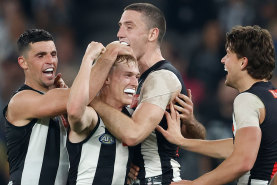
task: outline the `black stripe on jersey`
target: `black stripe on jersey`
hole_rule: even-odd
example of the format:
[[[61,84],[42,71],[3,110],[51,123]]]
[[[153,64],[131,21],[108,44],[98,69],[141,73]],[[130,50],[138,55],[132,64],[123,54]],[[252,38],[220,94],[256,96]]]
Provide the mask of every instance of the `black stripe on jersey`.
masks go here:
[[[60,152],[60,144],[56,144],[56,143],[60,143],[60,129],[58,121],[59,120],[55,121],[52,119],[50,119],[49,127],[46,144],[42,167],[41,171],[41,175],[39,181],[39,185],[45,185],[54,184],[55,182],[57,172],[59,164]]]
[[[112,143],[114,144],[101,144],[101,147],[99,155],[98,163],[94,179],[93,184],[98,185],[111,185],[112,183],[113,175],[114,171],[115,155],[109,155],[112,153],[116,154],[116,142]],[[109,131],[106,129],[105,128],[105,133],[111,135]]]
[[[134,156],[134,146],[128,146],[129,155],[127,164],[126,173],[125,172],[126,176],[124,184],[126,185],[127,184],[127,180],[128,174],[130,170],[130,166]]]
[[[141,144],[139,144],[135,146],[134,156],[133,163],[136,165],[140,167],[139,173],[138,175],[138,179],[139,179],[141,184],[145,184],[145,177],[146,173],[145,175],[144,161],[141,151]]]

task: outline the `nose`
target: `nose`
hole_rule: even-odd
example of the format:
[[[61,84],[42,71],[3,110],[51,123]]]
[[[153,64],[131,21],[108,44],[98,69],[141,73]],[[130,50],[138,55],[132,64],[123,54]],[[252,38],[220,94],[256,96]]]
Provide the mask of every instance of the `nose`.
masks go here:
[[[52,64],[57,62],[57,56],[52,56],[50,53],[48,56],[47,54],[47,58],[46,63],[51,64]]]
[[[224,64],[225,64],[226,55],[221,59],[221,63]]]
[[[130,82],[132,86],[134,86],[136,89],[138,85],[138,80],[136,76],[134,76],[131,78],[131,82]]]
[[[119,40],[125,37],[125,32],[123,28],[123,26],[120,26],[118,31],[117,36]]]

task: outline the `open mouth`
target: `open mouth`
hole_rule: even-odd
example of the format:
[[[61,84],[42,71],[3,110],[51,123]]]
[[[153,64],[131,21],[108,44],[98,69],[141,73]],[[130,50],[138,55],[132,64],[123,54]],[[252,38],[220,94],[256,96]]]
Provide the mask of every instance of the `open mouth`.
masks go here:
[[[124,41],[120,41],[121,44],[125,45],[130,46],[130,44]]]
[[[54,72],[54,68],[51,67],[46,69],[42,72],[48,76],[52,76]]]
[[[135,89],[126,88],[125,90],[124,88],[124,93],[129,94],[127,95],[132,97],[135,93]]]

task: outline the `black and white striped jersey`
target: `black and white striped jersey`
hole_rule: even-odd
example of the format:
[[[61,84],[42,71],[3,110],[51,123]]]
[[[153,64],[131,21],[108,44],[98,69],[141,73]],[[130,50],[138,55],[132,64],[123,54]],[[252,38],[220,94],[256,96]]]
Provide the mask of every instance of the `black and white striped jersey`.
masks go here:
[[[78,143],[73,143],[68,140],[67,145],[70,161],[70,167],[68,181],[67,185],[79,185],[83,184],[102,185],[122,185],[126,184],[126,180],[129,170],[130,162],[132,155],[132,148],[127,146],[120,141],[115,138],[106,128],[103,122],[99,116],[98,118],[98,122],[95,128],[91,132],[87,138],[83,141]]]
[[[133,163],[140,167],[138,178],[141,184],[147,184],[148,181],[151,181],[151,178],[154,177],[160,176],[163,185],[169,184],[173,181],[180,181],[180,166],[177,160],[177,146],[168,142],[159,131],[154,130],[143,142],[135,147]],[[186,94],[186,89],[184,83],[180,74],[177,69],[173,67],[169,61],[163,60],[157,63],[144,72],[141,76],[139,80],[139,85],[135,96],[133,102],[131,107],[135,109],[140,100],[140,97],[143,95],[141,91],[144,87],[145,89],[144,83],[147,78],[150,74],[155,72],[157,74],[161,71],[167,70],[175,74],[182,86],[181,93]],[[165,115],[159,124],[165,129],[167,129],[167,123]],[[157,89],[152,90],[155,91],[159,91],[158,87]]]
[[[12,124],[6,120],[6,135],[8,159],[10,167],[10,177],[9,184],[14,185],[65,185],[67,179],[69,167],[69,159],[66,146],[67,131],[59,117],[54,117],[55,118],[32,119],[28,125],[19,127]],[[26,85],[24,85],[17,91],[26,90],[33,90],[42,94],[42,93],[33,89]],[[7,106],[4,110],[4,118],[7,108]]]

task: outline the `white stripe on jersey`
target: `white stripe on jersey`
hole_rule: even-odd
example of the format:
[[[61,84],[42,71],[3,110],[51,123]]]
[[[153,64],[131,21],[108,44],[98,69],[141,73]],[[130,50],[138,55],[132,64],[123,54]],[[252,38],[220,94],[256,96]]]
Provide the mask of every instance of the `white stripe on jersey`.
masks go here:
[[[116,139],[116,152],[115,157],[114,172],[112,181],[112,185],[124,184],[126,175],[126,170],[127,165],[123,166],[122,165],[122,161],[126,161],[126,165],[129,157],[128,152],[128,147],[126,146],[124,147],[122,143]],[[122,153],[126,153],[126,155],[121,155]]]
[[[173,180],[172,178],[173,182],[177,182],[182,180],[180,176],[180,164],[176,161],[173,159],[172,158],[170,162],[173,170]]]
[[[104,128],[101,121],[100,124],[98,128],[91,138],[86,142],[83,144],[82,149],[80,160],[78,168],[78,172],[76,181],[76,185],[85,184],[92,184],[95,174],[98,161],[100,152],[101,144],[98,139],[94,139],[97,138],[101,136],[101,134],[105,132],[105,126]]]
[[[143,155],[145,171],[145,178],[157,176],[162,174],[162,167],[158,151],[157,140],[157,138],[155,132],[153,131],[150,135],[150,136],[145,139],[141,144],[141,154]]]
[[[55,181],[55,185],[59,185],[66,184],[69,168],[69,164],[68,166],[69,160],[69,156],[66,148],[67,136],[67,131],[64,126],[63,124],[59,124],[60,128],[60,158],[59,165]],[[59,123],[62,123],[62,121],[60,117],[59,118]]]
[[[45,118],[45,119],[38,120],[38,123],[33,126],[28,148],[25,160],[23,172],[22,171],[21,185],[23,185],[38,184],[39,182],[40,174],[43,161],[47,137],[48,132],[49,118]]]

